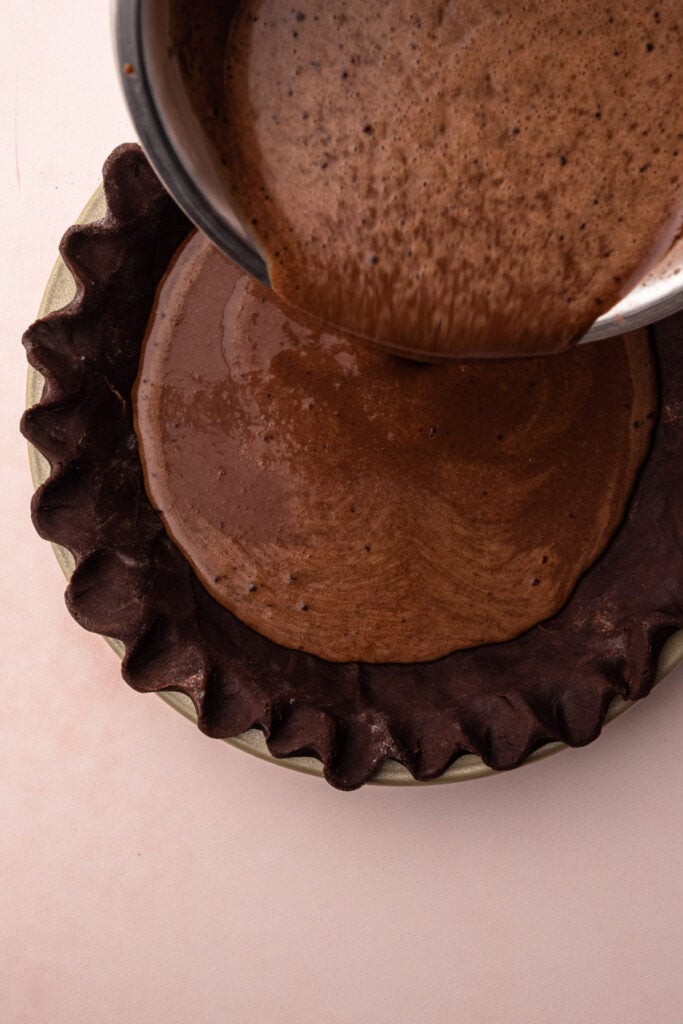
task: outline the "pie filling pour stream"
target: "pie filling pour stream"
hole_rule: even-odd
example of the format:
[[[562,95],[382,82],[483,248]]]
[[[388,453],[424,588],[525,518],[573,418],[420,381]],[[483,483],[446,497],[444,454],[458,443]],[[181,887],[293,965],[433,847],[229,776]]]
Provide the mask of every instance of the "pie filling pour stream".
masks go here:
[[[123,641],[123,677],[140,691],[180,690],[193,700],[201,729],[213,737],[228,737],[261,727],[275,756],[309,753],[321,759],[327,779],[338,788],[353,789],[369,779],[385,756],[399,760],[418,779],[434,778],[463,753],[474,753],[498,771],[519,766],[536,748],[556,739],[577,747],[597,737],[612,698],[639,699],[654,686],[659,655],[667,639],[683,625],[683,423],[682,319],[657,325],[652,336],[660,374],[660,407],[651,446],[619,528],[607,548],[580,580],[560,611],[507,642],[487,643],[419,664],[335,662],[279,644],[246,624],[211,595],[166,531],[163,520],[148,500],[133,422],[132,393],[157,287],[191,227],[162,189],[136,146],[123,146],[112,155],[105,168],[106,220],[68,231],[61,253],[78,282],[77,297],[66,309],[34,324],[24,338],[30,361],[46,378],[43,399],[23,416],[22,431],[50,462],[50,478],[34,495],[33,518],[39,534],[70,549],[77,564],[67,590],[67,606],[84,627]],[[637,337],[620,348],[630,354],[621,378],[628,386],[629,415],[648,390],[647,350]],[[253,366],[245,332],[234,367],[252,377],[254,401],[261,394],[263,370]],[[643,403],[645,424],[628,432],[632,473],[639,459],[633,438],[648,430],[651,403]],[[341,351],[342,379],[350,370],[338,340],[327,338],[321,362]],[[442,423],[428,423],[419,443],[434,444]],[[242,308],[259,313],[257,293],[244,297]],[[285,367],[273,360],[282,370],[280,402],[287,399]],[[309,339],[305,323],[295,343],[305,349]],[[248,581],[246,597],[258,594],[258,581]],[[300,410],[301,421],[308,425],[313,408]],[[429,607],[424,616],[424,633],[432,629]],[[596,546],[595,555],[608,538],[613,522]]]
[[[150,500],[161,512],[169,534],[194,567],[205,588],[240,619],[275,642],[338,662],[429,662],[459,649],[508,640],[556,613],[618,527],[649,444],[656,406],[655,370],[646,333],[579,348],[554,358],[446,365],[422,365],[395,358],[344,335],[324,333],[242,272],[197,232],[177,256],[159,292],[142,357],[135,402],[138,441]]]
[[[264,255],[274,289],[291,303],[329,323],[403,351],[497,356],[558,352],[567,347],[635,286],[668,250],[683,226],[683,22],[680,0],[524,0],[304,0],[249,0],[219,4],[214,0],[173,0],[173,45],[190,96],[242,224]]]

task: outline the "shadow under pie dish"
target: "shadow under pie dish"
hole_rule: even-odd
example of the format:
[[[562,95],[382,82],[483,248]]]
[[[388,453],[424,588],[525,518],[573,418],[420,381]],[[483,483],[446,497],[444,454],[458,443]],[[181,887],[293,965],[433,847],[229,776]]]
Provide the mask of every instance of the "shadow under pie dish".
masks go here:
[[[596,738],[613,699],[638,700],[653,687],[664,643],[683,626],[683,558],[680,548],[680,520],[683,381],[675,350],[683,339],[680,319],[656,327],[652,344],[661,375],[660,413],[649,454],[615,536],[556,611],[537,625],[523,623],[517,637],[478,644],[426,661],[336,661],[285,646],[246,624],[212,596],[168,532],[148,497],[133,422],[133,394],[143,342],[159,284],[192,228],[157,183],[137,147],[121,147],[104,168],[108,213],[104,222],[68,231],[61,251],[79,286],[72,305],[32,326],[25,338],[30,361],[47,381],[41,401],[23,418],[24,433],[51,464],[50,478],[36,493],[32,512],[39,533],[73,552],[76,568],[66,593],[70,611],[84,627],[121,640],[125,649],[123,675],[140,691],[180,690],[193,701],[201,730],[215,737],[237,736],[254,727],[264,730],[274,756],[311,755],[320,759],[329,782],[349,790],[370,779],[386,757],[403,764],[417,780],[435,779],[461,757],[474,753],[497,771],[516,767],[544,744],[560,741],[576,747]],[[637,430],[650,430],[654,408],[645,409]],[[426,423],[426,446],[438,439]],[[429,633],[429,607],[425,608],[425,633]]]

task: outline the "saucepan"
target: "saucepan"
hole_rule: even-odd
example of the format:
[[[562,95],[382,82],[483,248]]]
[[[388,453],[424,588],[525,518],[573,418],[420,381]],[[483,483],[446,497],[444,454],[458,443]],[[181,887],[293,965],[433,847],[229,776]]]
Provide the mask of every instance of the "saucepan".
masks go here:
[[[172,0],[113,0],[113,28],[117,62],[125,96],[140,141],[159,178],[188,217],[210,240],[248,273],[269,286],[267,266],[253,238],[242,225],[223,186],[218,155],[210,143],[187,87],[187,76],[182,70],[183,48],[178,45],[176,14]],[[615,336],[653,323],[683,309],[683,237],[663,259],[620,303],[594,323],[582,341],[592,341]],[[217,33],[225,30],[230,13],[230,3],[216,4],[214,0],[195,0],[192,9],[195,24],[201,19],[204,32]],[[212,58],[209,51],[193,58],[209,62]],[[222,81],[222,68],[216,67],[216,81]]]

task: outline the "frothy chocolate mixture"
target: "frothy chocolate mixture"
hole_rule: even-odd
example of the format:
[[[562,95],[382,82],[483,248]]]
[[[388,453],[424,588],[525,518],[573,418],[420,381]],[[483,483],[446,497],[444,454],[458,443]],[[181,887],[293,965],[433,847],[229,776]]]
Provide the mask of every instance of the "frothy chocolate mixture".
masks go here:
[[[212,595],[243,621],[274,641],[336,661],[409,662],[433,660],[454,650],[512,638],[557,611],[619,526],[638,470],[648,448],[656,402],[655,375],[649,344],[644,334],[576,349],[552,359],[414,366],[342,334],[321,333],[316,322],[292,314],[272,293],[241,272],[197,233],[180,252],[161,288],[143,352],[136,394],[136,425],[149,498],[162,514],[167,530]]]
[[[563,350],[628,291],[673,242],[683,220],[683,12],[680,0],[587,2],[577,0],[336,0],[250,0],[209,13],[217,4],[202,0],[177,47],[206,125],[222,155],[228,186],[246,225],[266,256],[274,289],[287,300],[330,323],[404,349],[494,355]]]

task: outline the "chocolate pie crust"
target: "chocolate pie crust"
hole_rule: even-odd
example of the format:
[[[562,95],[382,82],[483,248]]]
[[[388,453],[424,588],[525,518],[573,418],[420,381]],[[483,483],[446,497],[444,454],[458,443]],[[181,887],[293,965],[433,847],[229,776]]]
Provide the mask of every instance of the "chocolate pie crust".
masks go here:
[[[385,757],[397,760],[418,780],[434,779],[463,754],[477,754],[494,770],[512,769],[550,741],[579,747],[597,737],[612,699],[642,699],[655,684],[659,655],[668,638],[683,625],[683,554],[680,543],[683,487],[683,371],[676,350],[683,342],[683,318],[674,318],[654,328],[653,343],[661,374],[661,409],[649,457],[638,481],[625,520],[607,551],[587,573],[561,612],[514,640],[460,652],[422,665],[336,664],[277,645],[247,627],[207,594],[147,499],[133,425],[131,398],[143,339],[160,279],[192,226],[162,189],[137,146],[120,146],[103,170],[108,213],[102,222],[68,230],[60,250],[77,283],[77,296],[65,309],[36,322],[23,337],[30,363],[46,378],[42,399],[22,419],[23,434],[50,462],[50,476],[34,495],[31,514],[40,535],[71,550],[76,566],[65,596],[72,615],[87,629],[120,640],[125,649],[122,673],[129,684],[142,692],[180,691],[192,699],[202,731],[223,739],[260,727],[274,756],[312,755],[322,761],[327,780],[340,789],[354,789],[368,780]]]

